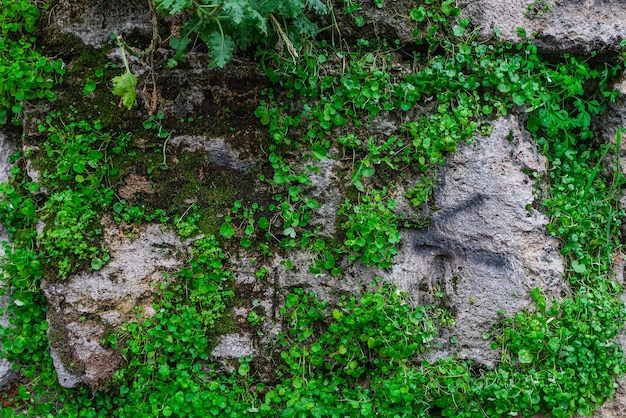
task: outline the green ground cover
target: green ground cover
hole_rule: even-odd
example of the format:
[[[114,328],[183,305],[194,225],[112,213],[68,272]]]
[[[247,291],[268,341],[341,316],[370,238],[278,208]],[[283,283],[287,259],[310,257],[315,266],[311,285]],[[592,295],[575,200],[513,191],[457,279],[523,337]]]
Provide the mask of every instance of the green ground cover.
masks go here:
[[[624,355],[616,340],[626,314],[612,270],[613,256],[619,253],[622,212],[617,205],[625,179],[609,160],[615,145],[597,144],[590,122],[617,96],[610,84],[622,67],[622,60],[607,64],[567,55],[547,61],[528,40],[515,45],[498,41],[479,43],[475,30],[452,1],[427,0],[416,5],[409,17],[415,24],[416,47],[385,39],[358,39],[353,45],[335,44],[327,33],[313,25],[315,14],[333,17],[333,9],[323,3],[292,0],[281,3],[226,0],[222,1],[155,1],[156,9],[167,16],[186,11],[182,35],[169,40],[176,53],[168,66],[184,65],[185,53],[196,33],[207,44],[211,66],[226,66],[235,47],[246,50],[256,34],[261,42],[256,57],[270,82],[254,114],[268,130],[267,155],[270,171],[259,178],[273,193],[262,202],[240,198],[229,179],[223,179],[222,202],[210,208],[184,204],[186,194],[173,204],[152,201],[128,203],[115,196],[113,184],[130,165],[143,164],[150,178],[171,181],[186,174],[167,162],[166,145],[175,124],[155,115],[125,134],[79,110],[54,111],[38,123],[44,154],[36,160],[43,177],[35,184],[16,163],[10,181],[0,185],[0,219],[10,233],[1,274],[9,295],[10,326],[1,329],[2,356],[13,362],[23,378],[14,394],[5,393],[0,416],[210,416],[327,417],[388,416],[429,417],[531,416],[543,410],[557,417],[588,415],[613,394],[613,379],[624,376]],[[233,268],[223,248],[242,248],[264,256],[304,249],[312,254],[311,273],[341,276],[342,260],[359,261],[369,266],[388,267],[397,251],[402,225],[388,192],[404,170],[411,170],[422,179],[406,196],[418,207],[427,203],[435,185],[435,171],[456,148],[474,135],[490,133],[489,120],[520,111],[526,115],[526,125],[549,162],[548,187],[541,206],[551,220],[547,232],[561,239],[571,293],[556,302],[535,289],[531,293],[536,309],[500,319],[489,337],[502,358],[494,369],[477,370],[470,361],[448,358],[432,363],[415,360],[432,347],[437,330],[455,320],[438,306],[413,306],[389,284],[378,281],[333,306],[298,288],[285,295],[283,332],[273,341],[272,375],[261,381],[252,357],[232,361],[233,372],[225,372],[208,361],[216,337],[229,325],[229,310],[236,302]],[[102,342],[120,350],[127,362],[101,390],[60,388],[48,350],[46,302],[38,286],[42,277],[60,281],[79,269],[99,269],[109,260],[98,221],[106,214],[123,223],[162,222],[186,237],[207,235],[195,242],[191,259],[160,292],[155,302],[156,316],[131,322]],[[0,93],[0,123],[19,122],[25,100],[55,99],[63,64],[42,56],[26,35],[34,31],[40,11],[33,2],[4,0],[0,12],[0,73],[10,74]],[[322,236],[311,220],[320,204],[305,193],[313,171],[336,150],[352,161],[335,237]],[[433,111],[403,124],[399,134],[386,137],[365,135],[363,126],[382,114],[405,114],[426,103]],[[83,94],[119,95],[131,109],[134,101],[116,78],[112,92],[85,79]],[[413,71],[397,75],[392,66],[398,54],[410,57]],[[344,2],[358,26],[364,24],[357,2]],[[132,136],[144,136],[153,141],[147,149],[133,149]],[[305,155],[306,170],[289,162]],[[203,188],[189,176],[190,194]],[[216,210],[228,210],[228,216],[218,221]],[[37,219],[47,222],[43,231],[36,232]],[[257,327],[262,320],[249,315],[248,322]],[[268,270],[258,269],[256,279],[263,280]],[[17,153],[11,162],[30,156]],[[276,51],[276,42],[288,51]]]

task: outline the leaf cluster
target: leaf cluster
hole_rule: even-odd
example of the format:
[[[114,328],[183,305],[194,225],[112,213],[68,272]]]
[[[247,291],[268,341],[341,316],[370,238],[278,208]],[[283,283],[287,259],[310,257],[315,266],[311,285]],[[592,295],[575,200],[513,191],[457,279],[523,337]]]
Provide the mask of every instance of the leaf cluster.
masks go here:
[[[276,2],[249,0],[202,0],[193,2],[188,0],[155,0],[155,4],[160,12],[168,16],[184,13],[186,17],[179,35],[171,37],[170,44],[177,52],[170,65],[174,65],[184,57],[185,50],[196,35],[207,45],[211,66],[223,68],[232,58],[235,47],[244,51],[254,44],[270,45],[279,42],[281,48],[286,47],[292,55],[297,53],[293,45],[302,37],[313,38],[317,33],[317,27],[310,19],[308,13],[326,14],[328,10],[326,4],[318,0],[309,1],[291,0]]]
[[[0,127],[9,121],[18,124],[24,101],[46,98],[53,101],[57,97],[51,89],[56,84],[56,75],[61,75],[65,73],[64,63],[59,59],[54,61],[47,58],[35,49],[36,39],[29,35],[34,31],[36,22],[40,14],[39,9],[31,2],[27,0],[1,0],[0,5],[0,80]]]
[[[338,210],[338,215],[347,218],[341,225],[346,237],[344,244],[349,252],[348,258],[352,261],[359,260],[368,265],[374,265],[378,267],[390,267],[392,259],[397,253],[397,245],[400,241],[397,216],[393,211],[396,202],[392,199],[386,199],[386,190],[379,191],[373,190],[359,196],[359,201],[356,205],[346,201]]]

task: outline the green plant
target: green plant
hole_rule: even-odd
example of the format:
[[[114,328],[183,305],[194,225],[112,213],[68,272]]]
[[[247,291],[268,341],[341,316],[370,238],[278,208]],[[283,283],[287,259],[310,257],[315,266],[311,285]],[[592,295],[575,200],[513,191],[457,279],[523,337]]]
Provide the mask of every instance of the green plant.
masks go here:
[[[51,60],[42,55],[35,48],[36,39],[31,36],[40,13],[36,5],[27,0],[1,0],[0,5],[0,77],[3,81],[0,87],[0,126],[5,124],[9,121],[19,124],[18,116],[22,111],[24,101],[46,98],[50,100],[56,100],[56,95],[51,89],[57,83],[56,76],[66,73],[62,60]]]
[[[126,55],[126,47],[121,36],[117,36],[113,33],[111,37],[115,39],[120,50],[121,55],[125,70],[126,70],[123,75],[114,77],[112,80],[113,85],[112,90],[113,94],[120,97],[120,106],[122,105],[128,109],[131,109],[135,102],[137,79],[135,75],[131,72]]]
[[[217,390],[220,385],[207,384],[212,374],[203,369],[202,363],[207,360],[212,343],[210,337],[228,314],[226,308],[234,293],[228,288],[232,275],[225,267],[225,255],[214,237],[206,237],[194,243],[193,257],[188,268],[184,268],[178,273],[174,286],[164,286],[160,304],[155,306],[157,314],[149,318],[138,316],[137,321],[126,324],[117,337],[123,354],[128,360],[127,367],[117,372],[114,379],[120,386],[120,401],[116,407],[117,414],[135,414],[139,412],[150,414],[156,411],[166,416],[198,416],[198,405],[208,406],[216,397],[209,394]],[[149,404],[142,401],[147,390],[152,400]]]
[[[54,159],[54,165],[43,167],[42,179],[50,195],[41,208],[40,219],[45,223],[45,227],[37,239],[40,248],[46,255],[44,265],[52,276],[64,278],[75,268],[94,266],[100,268],[108,256],[106,250],[100,244],[102,232],[100,224],[101,213],[113,203],[114,193],[105,185],[110,177],[118,174],[118,169],[113,166],[111,155],[120,155],[131,137],[124,134],[114,136],[103,131],[99,121],[89,122],[70,116],[68,123],[62,123],[58,114],[52,113],[39,126],[39,131],[49,137],[43,145],[47,156]]]
[[[264,318],[258,314],[253,310],[252,310],[248,312],[247,318],[247,322],[254,326],[258,326],[259,324],[263,322]]]
[[[430,177],[426,177],[416,184],[415,187],[408,191],[405,196],[408,198],[415,209],[419,209],[420,206],[428,202],[432,195],[435,185],[434,180]]]
[[[178,14],[184,20],[181,32],[170,39],[177,55],[168,64],[175,65],[196,35],[208,45],[212,65],[225,66],[235,46],[245,50],[254,35],[262,45],[278,42],[279,52],[261,48],[257,55],[274,88],[266,89],[255,113],[270,133],[262,146],[270,164],[258,177],[268,192],[262,203],[236,197],[218,232],[230,250],[237,246],[270,258],[279,252],[286,271],[296,268],[292,250],[310,253],[310,273],[340,275],[346,262],[358,260],[369,266],[390,267],[400,239],[395,204],[385,191],[406,171],[421,180],[405,195],[416,207],[428,201],[435,186],[431,175],[460,144],[490,131],[489,120],[514,112],[527,115],[526,127],[549,160],[549,186],[542,206],[550,217],[549,233],[561,239],[571,293],[553,301],[536,289],[529,293],[535,305],[508,318],[502,311],[493,330],[482,335],[502,357],[491,369],[450,357],[427,363],[422,355],[436,344],[437,328],[452,326],[456,320],[439,290],[435,295],[438,306],[420,306],[389,284],[363,286],[363,294],[342,297],[335,306],[298,289],[285,296],[282,334],[274,341],[271,377],[261,383],[259,375],[269,373],[262,361],[248,357],[229,361],[230,372],[216,369],[209,360],[218,335],[233,332],[228,312],[235,299],[227,257],[214,236],[198,236],[204,215],[200,201],[185,203],[171,215],[144,202],[117,200],[109,187],[131,137],[105,131],[99,122],[73,116],[62,120],[54,112],[40,126],[42,155],[34,160],[42,174],[42,188],[28,178],[16,153],[10,181],[1,185],[0,216],[13,241],[4,245],[3,283],[11,293],[8,310],[10,325],[0,328],[1,355],[17,364],[27,382],[13,399],[19,406],[0,409],[0,416],[48,416],[324,416],[473,417],[532,416],[542,411],[557,417],[589,414],[612,394],[612,379],[624,374],[624,354],[615,341],[626,316],[618,285],[611,277],[612,257],[621,251],[619,234],[623,213],[617,204],[624,181],[619,169],[604,169],[614,150],[594,141],[591,122],[617,94],[608,87],[620,68],[566,55],[545,60],[527,39],[517,44],[479,42],[453,1],[424,0],[411,11],[418,47],[372,39],[357,40],[355,45],[313,40],[298,44],[300,34],[315,35],[310,12],[327,10],[321,2],[280,2],[163,0],[154,3],[167,15]],[[121,350],[127,362],[103,391],[59,388],[48,351],[45,301],[39,289],[39,280],[56,272],[66,276],[80,268],[102,269],[108,258],[100,243],[99,219],[109,211],[116,222],[171,222],[184,237],[197,236],[189,264],[163,283],[151,318],[139,315],[119,332],[108,335],[102,343]],[[340,209],[335,233],[315,228],[320,203],[309,196],[313,175],[328,158],[338,161],[346,198]],[[162,153],[163,178],[179,174],[167,165],[167,141],[173,131],[164,128],[165,116],[159,112],[142,123],[164,143],[154,144],[153,153]],[[0,15],[17,24],[9,39],[21,34],[36,17],[29,2],[4,2]],[[123,104],[132,106],[135,83],[126,64],[126,73],[115,84]],[[399,121],[391,134],[377,129],[378,118]],[[262,323],[255,302],[246,319],[252,326]],[[411,70],[407,72],[397,54],[412,58]],[[360,4],[348,0],[345,11],[356,14]],[[264,268],[255,271],[256,279],[266,280],[270,271]],[[85,79],[83,94],[90,94],[96,85]],[[40,235],[34,230],[38,219],[47,223]],[[615,151],[620,149],[622,132],[618,132]],[[365,24],[363,16],[354,15],[358,26]]]
[[[379,191],[373,190],[366,194],[360,195],[358,204],[353,205],[348,201],[339,208],[339,215],[347,218],[342,224],[342,228],[346,236],[344,243],[349,252],[349,259],[353,261],[358,259],[368,265],[375,265],[379,267],[390,267],[393,256],[397,254],[396,244],[400,242],[400,234],[397,228],[397,217],[393,211],[396,202],[392,199],[385,200],[386,190]]]
[[[185,50],[197,33],[207,46],[211,66],[224,67],[232,58],[235,47],[245,50],[254,43],[270,44],[278,41],[280,50],[285,46],[292,57],[297,58],[298,54],[293,44],[297,41],[299,36],[312,37],[317,33],[317,28],[307,16],[307,12],[327,14],[327,6],[319,0],[305,2],[297,0],[291,0],[280,2],[264,2],[229,0],[204,0],[197,2],[182,0],[155,0],[155,4],[160,12],[169,16],[184,12],[189,15],[180,31],[180,35],[171,37],[170,44],[177,52],[170,65],[174,65],[184,57]],[[273,34],[269,29],[270,25],[274,30]]]
[[[359,298],[343,298],[335,309],[299,289],[287,295],[283,315],[291,326],[280,338],[282,348],[281,357],[284,363],[283,381],[266,395],[266,404],[261,406],[260,411],[270,411],[287,400],[282,412],[286,417],[305,413],[315,416],[334,416],[338,414],[349,414],[353,416],[373,416],[377,414],[426,417],[430,399],[426,390],[429,376],[419,370],[414,361],[416,355],[427,350],[436,333],[434,325],[429,316],[429,307],[412,307],[404,295],[388,284],[383,284],[363,293]],[[438,365],[431,370],[443,370]]]
[[[535,17],[544,17],[545,13],[548,12],[554,8],[554,3],[548,0],[534,0],[529,3],[524,11],[524,14],[532,18]]]

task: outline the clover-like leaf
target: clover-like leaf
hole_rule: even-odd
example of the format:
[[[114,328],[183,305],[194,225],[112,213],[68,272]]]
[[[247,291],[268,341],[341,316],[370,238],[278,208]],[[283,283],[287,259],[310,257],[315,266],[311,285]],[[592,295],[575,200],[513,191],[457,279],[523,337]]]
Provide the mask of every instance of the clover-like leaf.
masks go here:
[[[220,235],[225,236],[223,237],[229,238],[233,236],[236,232],[232,225],[230,223],[224,222],[226,223],[223,223],[220,229]]]
[[[92,259],[91,264],[92,269],[97,271],[101,269],[103,265],[103,260],[98,257],[96,257]]]
[[[532,363],[533,359],[532,355],[528,350],[524,350],[524,349],[519,351],[518,356],[518,360],[523,364],[528,364]]]

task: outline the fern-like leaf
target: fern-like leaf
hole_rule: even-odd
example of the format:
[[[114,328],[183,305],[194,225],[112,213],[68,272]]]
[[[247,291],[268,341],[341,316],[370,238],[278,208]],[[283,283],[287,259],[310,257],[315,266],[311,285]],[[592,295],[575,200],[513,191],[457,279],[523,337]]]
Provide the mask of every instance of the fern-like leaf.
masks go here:
[[[235,44],[231,37],[227,35],[223,36],[218,32],[212,32],[205,41],[206,44],[209,49],[209,55],[211,59],[210,66],[222,68],[232,59]]]
[[[190,0],[155,0],[154,3],[159,11],[168,15],[171,16],[182,11],[191,7],[192,5]]]

